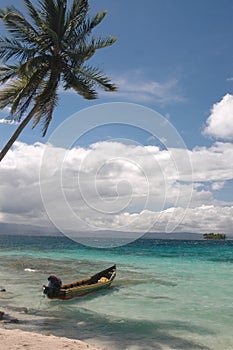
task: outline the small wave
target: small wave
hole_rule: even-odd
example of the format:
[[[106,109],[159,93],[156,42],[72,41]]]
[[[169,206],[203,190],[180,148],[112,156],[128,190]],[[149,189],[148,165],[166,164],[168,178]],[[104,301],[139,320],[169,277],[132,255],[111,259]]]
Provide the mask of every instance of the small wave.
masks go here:
[[[38,270],[30,268],[25,268],[24,271],[29,272],[35,272]]]

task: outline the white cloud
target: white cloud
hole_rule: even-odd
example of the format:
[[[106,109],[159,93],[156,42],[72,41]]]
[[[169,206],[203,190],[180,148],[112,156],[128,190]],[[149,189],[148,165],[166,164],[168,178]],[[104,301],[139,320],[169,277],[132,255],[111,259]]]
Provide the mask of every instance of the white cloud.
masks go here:
[[[216,190],[216,191],[220,190],[224,187],[225,183],[226,182],[213,182],[211,186],[212,190]]]
[[[233,215],[233,206],[224,207],[209,205],[202,205],[195,208],[187,208],[182,221],[177,224],[176,231],[179,232],[191,232],[195,233],[218,232],[224,232],[232,235]],[[117,219],[118,223],[120,221],[122,226],[127,226],[129,230],[137,228],[138,231],[142,231],[148,227],[148,223],[151,223],[151,232],[167,232],[167,224],[170,220],[183,215],[183,208],[170,208],[159,213],[148,210],[138,214],[121,214]]]
[[[1,120],[0,118],[0,123],[5,124],[7,124],[18,125],[19,123],[13,120],[8,119],[6,118],[2,118]]]
[[[212,136],[216,138],[228,140],[232,140],[233,138],[233,95],[229,94],[226,94],[222,99],[221,101],[214,104],[210,115],[207,120],[207,124],[204,130],[204,134],[207,135]]]
[[[218,230],[229,232],[232,228],[232,203],[220,202],[214,198],[215,190],[221,191],[224,182],[233,178],[232,168],[233,150],[233,143],[217,143],[209,148],[196,148],[190,151],[179,149],[161,150],[156,146],[128,145],[117,142],[99,142],[87,148],[75,148],[68,151],[39,143],[28,145],[18,142],[1,163],[0,182],[0,217],[2,222],[20,223],[44,226],[49,226],[48,218],[41,199],[41,189],[49,215],[58,226],[70,230],[88,230],[92,229],[125,230],[139,231],[144,230],[163,231],[172,228],[182,231],[202,232]],[[43,176],[39,178],[41,160],[44,152],[49,149],[49,153],[43,168]],[[184,159],[187,152],[193,166],[193,171],[188,171]],[[63,160],[61,169],[59,169],[59,158]],[[189,198],[193,189],[193,194],[190,203]],[[195,181],[194,186],[191,179]]]
[[[176,79],[172,79],[165,82],[159,82],[151,79],[147,79],[139,72],[130,73],[116,77],[115,81],[119,88],[119,91],[112,97],[120,97],[127,100],[139,102],[157,102],[161,104],[168,104],[176,102],[184,102],[184,97],[180,91],[178,82]]]
[[[5,117],[1,118],[0,119],[0,123],[5,124],[10,124],[14,125],[15,123],[15,125],[19,124],[18,122],[13,119],[12,118],[10,115],[11,109],[10,107],[6,107],[0,111],[0,115],[2,115]],[[5,116],[6,115],[8,116]]]
[[[191,158],[191,162],[193,167],[193,181],[215,181],[219,182],[227,180],[232,179],[232,170],[233,148],[233,143],[227,142],[215,142],[210,148],[204,147],[197,147],[190,151],[189,152]]]

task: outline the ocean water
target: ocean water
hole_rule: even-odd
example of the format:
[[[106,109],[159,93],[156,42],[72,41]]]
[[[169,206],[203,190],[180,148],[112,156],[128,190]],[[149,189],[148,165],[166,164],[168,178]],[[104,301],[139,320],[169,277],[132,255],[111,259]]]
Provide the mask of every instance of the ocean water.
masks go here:
[[[141,239],[125,246],[109,249],[101,249],[84,247],[64,237],[0,236],[0,287],[5,287],[7,291],[0,293],[0,308],[4,307],[11,312],[18,311],[21,317],[17,328],[80,339],[107,349],[120,350],[151,350],[186,349],[233,350],[233,241],[167,240]],[[117,263],[117,276],[109,290],[69,301],[49,300],[43,296],[42,285],[47,283],[47,277],[52,273],[56,274],[66,283],[89,276],[112,265]],[[15,328],[13,324],[5,324],[6,328]]]

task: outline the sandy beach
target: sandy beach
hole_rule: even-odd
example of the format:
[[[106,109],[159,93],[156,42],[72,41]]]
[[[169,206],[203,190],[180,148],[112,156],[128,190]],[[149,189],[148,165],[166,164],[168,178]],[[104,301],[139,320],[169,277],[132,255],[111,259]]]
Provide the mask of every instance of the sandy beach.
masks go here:
[[[61,350],[65,349],[70,350],[101,350],[101,348],[87,343],[83,341],[76,339],[71,339],[69,338],[56,336],[49,333],[47,334],[42,334],[31,331],[30,323],[32,323],[35,318],[33,315],[24,314],[24,312],[10,311],[6,309],[0,308],[0,350],[22,350],[20,349],[38,350],[46,349],[47,348],[53,350]],[[25,326],[29,321],[27,329]],[[18,329],[24,327],[24,329]],[[103,350],[107,350],[106,348]]]
[[[1,350],[21,350],[25,349],[40,350],[44,349],[59,350],[65,350],[63,349],[72,350],[100,350],[100,348],[94,347],[88,344],[81,341],[69,339],[61,337],[56,337],[52,335],[48,335],[48,336],[30,332],[25,332],[17,329],[13,330],[7,330],[0,327],[0,338]]]

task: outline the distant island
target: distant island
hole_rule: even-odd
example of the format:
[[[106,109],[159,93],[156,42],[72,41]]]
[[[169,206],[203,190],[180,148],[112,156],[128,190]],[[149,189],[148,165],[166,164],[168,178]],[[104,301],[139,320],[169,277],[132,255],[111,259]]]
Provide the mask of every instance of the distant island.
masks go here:
[[[205,233],[207,234],[203,234],[203,238],[205,239],[220,240],[224,240],[226,239],[226,235],[224,234],[216,233],[218,234],[212,233]]]

